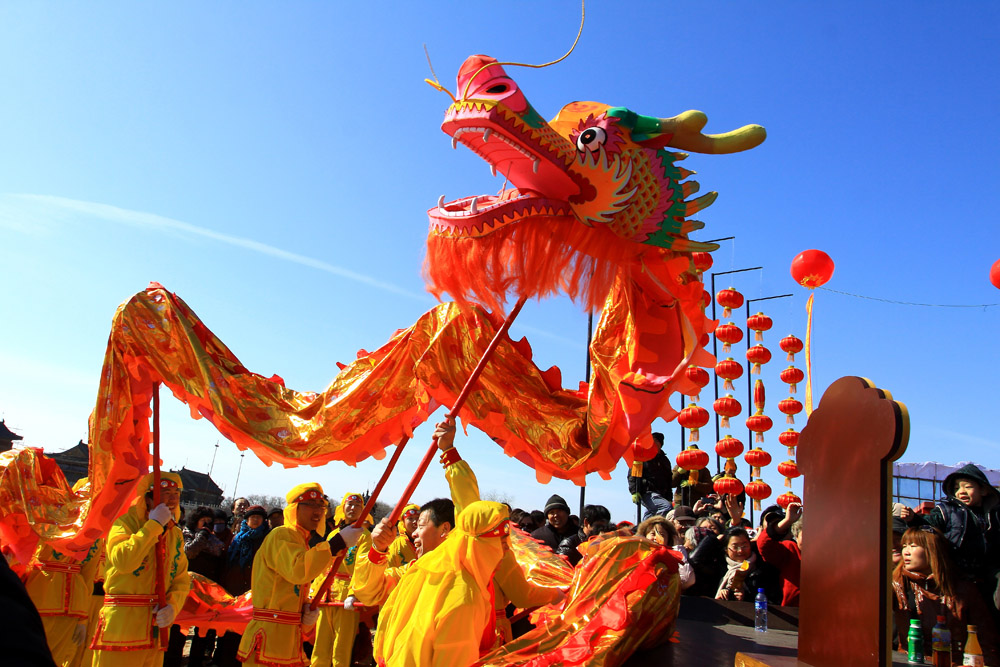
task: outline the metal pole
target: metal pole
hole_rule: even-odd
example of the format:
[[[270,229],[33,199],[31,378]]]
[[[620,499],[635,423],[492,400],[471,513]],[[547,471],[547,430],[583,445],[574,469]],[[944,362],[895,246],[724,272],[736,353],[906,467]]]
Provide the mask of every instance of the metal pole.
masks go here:
[[[588,392],[591,378],[591,365],[590,344],[592,340],[593,322],[593,313],[592,311],[588,313],[587,342],[585,374],[585,380],[588,385]],[[579,514],[581,522],[585,505],[586,483],[586,479],[584,476],[584,483],[580,489],[580,507]]]
[[[236,480],[233,491],[233,500],[236,501],[236,492],[241,472],[242,465],[244,456],[245,456],[245,452],[241,452],[241,460],[238,468],[238,472]]]
[[[214,469],[214,465],[218,451],[219,445],[218,440],[214,446],[215,450],[213,454],[213,458],[210,467],[209,476],[210,478]]]

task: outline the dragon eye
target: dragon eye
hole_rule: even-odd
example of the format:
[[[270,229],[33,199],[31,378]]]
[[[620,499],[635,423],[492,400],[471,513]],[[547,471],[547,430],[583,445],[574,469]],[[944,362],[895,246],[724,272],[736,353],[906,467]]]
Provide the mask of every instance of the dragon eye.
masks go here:
[[[587,150],[593,152],[597,151],[605,142],[607,138],[605,130],[599,127],[591,127],[582,132],[577,139],[577,148],[581,151]]]
[[[507,84],[499,84],[491,87],[486,90],[486,93],[491,94],[499,94],[503,93],[507,91]]]

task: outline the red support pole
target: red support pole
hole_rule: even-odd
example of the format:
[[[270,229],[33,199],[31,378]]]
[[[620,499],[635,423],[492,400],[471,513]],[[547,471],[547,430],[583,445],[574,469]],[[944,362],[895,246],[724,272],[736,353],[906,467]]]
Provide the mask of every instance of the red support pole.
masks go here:
[[[527,296],[521,296],[489,344],[446,417],[452,419],[456,418],[489,360],[492,356],[500,342],[505,336],[527,300]],[[388,518],[391,525],[400,519],[403,507],[407,504],[415,489],[433,459],[437,446],[437,440],[433,439],[429,448],[420,462],[418,467]],[[368,514],[398,457],[399,452],[406,441],[405,439],[399,446],[363,511],[361,517],[353,526],[360,527]],[[310,609],[316,609],[321,598],[329,589],[332,584],[333,574],[337,572],[344,557],[342,553],[335,560],[332,568],[310,604]]]
[[[153,468],[153,508],[161,503],[160,441],[159,414],[159,382],[153,384],[152,400],[153,442],[152,464]],[[166,607],[166,599],[164,575],[165,571],[165,542],[168,523],[157,540],[155,551],[155,559],[156,571],[155,590],[158,602],[158,608]],[[162,647],[166,646],[169,632],[159,632],[160,628],[156,627],[154,619],[153,635]]]

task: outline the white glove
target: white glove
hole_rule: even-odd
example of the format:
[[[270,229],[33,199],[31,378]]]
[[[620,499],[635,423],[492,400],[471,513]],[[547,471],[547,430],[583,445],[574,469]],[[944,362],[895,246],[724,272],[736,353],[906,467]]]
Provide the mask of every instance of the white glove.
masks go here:
[[[353,526],[347,526],[340,530],[338,534],[343,538],[348,548],[354,547],[362,533],[363,529],[355,527]]]
[[[76,625],[71,639],[74,644],[78,645],[82,645],[86,639],[86,634],[87,622],[81,622]]]
[[[171,605],[168,604],[156,612],[155,623],[159,628],[166,628],[172,625],[175,615],[175,613]]]
[[[357,599],[352,595],[346,598],[343,602],[343,606],[344,610],[349,611],[354,611],[354,606],[357,601]]]
[[[301,624],[305,626],[314,626],[317,622],[319,613],[319,609],[310,609],[310,604],[307,603],[303,605]]]
[[[162,525],[160,526],[166,526],[169,521],[173,520],[173,515],[170,509],[165,504],[161,503],[149,511],[149,519],[156,521]]]

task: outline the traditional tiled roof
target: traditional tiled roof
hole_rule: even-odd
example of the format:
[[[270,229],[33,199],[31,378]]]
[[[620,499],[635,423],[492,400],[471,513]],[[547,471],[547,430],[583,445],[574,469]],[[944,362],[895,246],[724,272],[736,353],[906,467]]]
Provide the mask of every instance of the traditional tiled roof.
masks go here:
[[[0,440],[12,441],[19,440],[23,440],[23,437],[9,430],[6,426],[3,420],[0,420]]]

